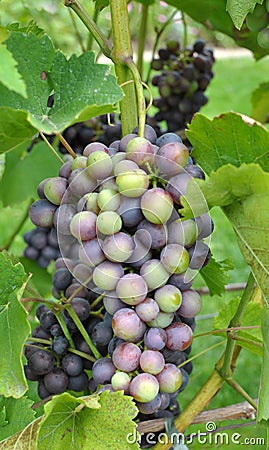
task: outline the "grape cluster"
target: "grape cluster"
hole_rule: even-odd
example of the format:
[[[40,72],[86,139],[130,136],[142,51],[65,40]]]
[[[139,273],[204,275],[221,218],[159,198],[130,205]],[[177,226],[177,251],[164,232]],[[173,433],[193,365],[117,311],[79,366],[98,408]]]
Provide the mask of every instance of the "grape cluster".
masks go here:
[[[92,142],[98,141],[108,145],[115,140],[121,138],[121,123],[115,119],[115,117],[112,113],[110,116],[110,123],[108,123],[108,115],[103,115],[92,118],[85,122],[77,123],[69,127],[63,132],[63,136],[67,141],[74,151],[78,154],[82,154],[85,146]],[[58,146],[59,151],[63,154],[67,154],[67,151],[63,144],[60,142]]]
[[[66,161],[56,177],[45,180],[38,186],[39,200],[30,206],[29,217],[37,227],[56,228],[61,257],[56,260],[53,283],[56,311],[43,305],[38,307],[37,314],[40,324],[34,331],[25,352],[28,363],[25,369],[27,378],[38,380],[40,398],[70,389],[79,391],[122,390],[136,401],[141,419],[178,414],[179,408],[176,398],[186,385],[192,367],[189,363],[179,370],[178,365],[185,362],[190,352],[196,316],[202,308],[201,296],[191,287],[195,274],[210,260],[210,249],[204,241],[214,230],[209,214],[203,214],[195,219],[181,220],[180,211],[181,205],[180,196],[184,196],[189,182],[195,178],[204,178],[204,173],[195,163],[186,147],[176,133],[167,133],[157,138],[154,128],[146,125],[144,137],[138,137],[137,129],[108,146],[100,142],[89,143],[75,159]],[[41,343],[33,344],[34,338],[44,339]],[[99,354],[97,358],[91,343]],[[72,337],[72,347],[67,337]],[[88,368],[91,374],[88,380]]]
[[[192,48],[181,49],[179,41],[168,41],[165,48],[160,48],[158,52],[159,58],[153,59],[151,63],[152,70],[160,71],[160,74],[152,76],[152,85],[158,87],[160,97],[154,99],[153,104],[158,110],[153,119],[157,123],[165,122],[167,127],[167,131],[175,132],[183,130],[190,121],[195,113],[199,111],[201,107],[207,103],[208,99],[204,92],[209,84],[213,76],[212,68],[215,60],[212,49],[206,48],[206,43],[200,39],[194,43]]]
[[[54,227],[50,228],[38,226],[31,230],[25,233],[23,237],[26,244],[23,254],[26,258],[32,260],[36,260],[37,264],[42,268],[46,268],[52,260],[55,260],[60,257],[57,235],[56,229]]]

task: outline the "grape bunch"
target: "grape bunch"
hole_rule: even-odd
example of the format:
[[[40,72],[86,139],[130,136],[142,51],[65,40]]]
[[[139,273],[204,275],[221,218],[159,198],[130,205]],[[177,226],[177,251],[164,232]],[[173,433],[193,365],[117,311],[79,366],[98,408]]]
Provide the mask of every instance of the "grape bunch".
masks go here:
[[[115,120],[115,114],[110,114],[110,123],[108,123],[108,115],[103,115],[95,117],[84,122],[77,123],[69,127],[63,132],[63,136],[67,141],[74,151],[78,154],[82,154],[85,146],[92,142],[98,141],[103,143],[108,146],[115,140],[121,138],[121,122]],[[59,151],[63,154],[67,154],[67,151],[63,144],[60,142],[58,146]]]
[[[47,268],[51,261],[56,259],[60,257],[56,228],[52,227],[50,228],[37,226],[31,230],[25,233],[23,237],[26,244],[23,254],[27,259],[32,260],[36,260],[37,264],[42,268]]]
[[[190,362],[182,368],[177,367],[188,359],[195,327],[195,317],[202,308],[201,296],[192,287],[194,277],[210,258],[210,250],[205,240],[213,232],[213,223],[207,212],[194,219],[181,220],[181,196],[185,195],[188,184],[196,178],[204,178],[204,172],[195,162],[177,134],[168,132],[159,137],[151,126],[145,125],[145,137],[138,136],[137,129],[108,146],[100,142],[92,142],[85,146],[82,154],[73,159],[67,157],[57,176],[46,180],[39,185],[38,191],[40,199],[33,203],[29,210],[30,219],[38,228],[56,227],[61,257],[56,260],[53,278],[53,300],[50,308],[42,304],[38,306],[36,314],[40,324],[33,331],[24,351],[28,362],[24,370],[28,379],[38,381],[38,391],[41,398],[67,390],[82,391],[122,390],[133,397],[138,407],[140,420],[147,418],[167,417],[179,413],[177,396],[187,385],[192,366]]]
[[[158,52],[159,58],[153,59],[151,63],[151,68],[161,73],[153,76],[151,81],[153,86],[157,86],[160,97],[154,99],[153,104],[158,110],[151,120],[159,124],[164,121],[168,132],[182,131],[191,120],[194,114],[200,110],[200,108],[208,102],[208,98],[204,93],[214,75],[212,69],[215,60],[212,49],[208,48],[203,40],[199,39],[194,43],[192,48],[181,49],[179,41],[168,41],[165,48],[160,48]]]

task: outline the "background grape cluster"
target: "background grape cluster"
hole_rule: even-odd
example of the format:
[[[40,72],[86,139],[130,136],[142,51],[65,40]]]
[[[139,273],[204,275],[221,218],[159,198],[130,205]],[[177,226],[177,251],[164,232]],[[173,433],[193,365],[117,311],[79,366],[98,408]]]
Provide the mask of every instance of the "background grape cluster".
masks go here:
[[[214,75],[212,69],[215,59],[212,49],[206,47],[205,41],[199,39],[190,47],[183,49],[178,41],[168,41],[165,47],[158,50],[158,58],[154,59],[151,64],[152,69],[160,73],[154,75],[151,81],[153,86],[158,87],[159,97],[154,99],[153,104],[158,110],[151,119],[151,124],[160,124],[164,122],[166,127],[166,131],[178,132],[183,131],[191,120],[194,114],[200,110],[200,108],[208,102],[208,98],[204,93]]]
[[[146,124],[145,138],[138,137],[137,130],[115,141],[108,147],[101,142],[90,142],[74,160],[68,155],[57,177],[46,179],[38,186],[39,199],[30,207],[29,216],[40,232],[50,234],[56,231],[61,257],[56,260],[52,291],[55,300],[49,305],[39,304],[35,314],[40,323],[33,331],[24,351],[27,361],[25,371],[27,379],[38,382],[38,393],[41,399],[70,390],[80,392],[94,392],[98,389],[121,390],[133,397],[138,407],[140,420],[177,415],[179,411],[177,396],[187,385],[192,366],[191,361],[179,368],[188,358],[191,348],[195,319],[202,306],[200,295],[191,288],[194,276],[210,259],[210,249],[204,241],[212,232],[214,226],[208,214],[184,221],[180,219],[180,196],[185,194],[188,183],[195,178],[204,178],[204,173],[195,163],[186,147],[176,133],[167,133],[157,138],[155,130]]]

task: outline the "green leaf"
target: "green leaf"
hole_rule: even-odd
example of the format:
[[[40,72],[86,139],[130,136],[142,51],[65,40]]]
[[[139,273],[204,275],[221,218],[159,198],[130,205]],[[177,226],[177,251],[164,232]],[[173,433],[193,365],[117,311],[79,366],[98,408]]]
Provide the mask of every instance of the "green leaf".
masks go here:
[[[252,101],[252,117],[256,120],[261,121],[259,122],[264,123],[268,120],[269,104],[269,82],[265,83],[262,83],[252,94],[251,103]]]
[[[32,261],[24,257],[20,257],[20,261],[23,265],[25,270],[28,274],[31,274],[31,278],[28,285],[34,289],[39,293],[41,297],[46,297],[51,294],[52,282],[52,277],[47,270],[40,267],[36,262],[37,261]]]
[[[18,93],[24,97],[26,97],[26,87],[24,82],[16,67],[17,66],[16,62],[12,56],[12,55],[8,50],[5,45],[1,44],[0,47],[0,58],[1,62],[0,69],[0,82],[4,84],[7,88],[14,91]]]
[[[204,206],[200,209],[201,197],[201,191],[210,209],[212,206],[222,206],[224,212],[231,223],[238,238],[240,248],[247,262],[252,269],[254,275],[263,293],[265,299],[269,300],[269,211],[268,207],[269,201],[269,173],[263,171],[259,165],[255,164],[244,164],[238,168],[228,164],[211,173],[207,180],[198,180],[194,183],[189,183],[185,197],[180,198],[185,207],[181,212],[186,218],[193,217],[193,212],[206,212]],[[197,185],[202,190],[198,190]]]
[[[30,140],[36,133],[36,129],[31,126],[27,121],[27,113],[23,111],[19,111],[8,107],[0,107],[0,154],[10,151],[16,148],[23,143],[26,149],[30,142]]]
[[[207,173],[229,163],[237,167],[244,163],[259,163],[263,169],[269,171],[269,133],[263,126],[246,117],[236,113],[226,113],[211,120],[200,114],[196,114],[193,119],[188,131],[186,131],[188,138],[193,146],[193,155],[197,161]]]
[[[4,254],[0,253],[0,273],[3,274],[0,281],[0,338],[1,342],[0,363],[0,394],[8,397],[12,396],[19,399],[27,390],[27,385],[23,369],[22,361],[23,345],[30,331],[30,327],[27,318],[27,314],[19,300],[24,289],[27,278],[22,265],[18,263],[14,265]]]
[[[45,407],[45,415],[40,425],[38,436],[38,450],[45,450],[52,448],[57,448],[57,450],[72,450],[82,448],[104,450],[118,450],[139,449],[138,443],[128,444],[126,438],[129,433],[133,434],[135,428],[135,424],[131,419],[135,417],[137,413],[137,409],[132,401],[131,397],[125,396],[122,391],[111,393],[105,391],[100,396],[99,405],[99,409],[88,407],[83,407],[82,399],[76,398],[67,393],[54,397]]]
[[[95,6],[96,10],[100,11],[109,5],[109,0],[94,0],[95,4]]]
[[[21,26],[21,24],[19,23],[12,23],[7,25],[6,28],[7,30],[12,31],[18,31],[22,33],[29,34],[31,33],[35,35],[36,36],[40,36],[44,35],[44,33],[43,29],[40,28],[34,20],[32,20],[25,26]]]
[[[262,4],[263,0],[227,0],[227,10],[229,13],[236,27],[236,28],[240,29],[248,13],[252,13],[257,3]]]
[[[167,0],[168,4],[184,12],[196,21],[202,24],[206,24],[206,27],[223,33],[231,37],[239,46],[247,48],[253,52],[256,59],[260,58],[268,54],[268,50],[260,46],[257,40],[258,32],[249,31],[244,25],[241,30],[236,29],[230,16],[226,10],[226,0],[204,0],[202,9],[200,6],[200,2],[196,0]],[[240,1],[245,2],[245,0]]]
[[[40,418],[38,418],[26,426],[23,431],[19,431],[14,435],[0,442],[0,450],[16,450],[14,449],[23,450],[37,450],[36,441],[37,437],[38,425],[40,421]]]
[[[28,201],[21,203],[22,204],[12,206],[12,207],[8,206],[4,208],[0,206],[0,251],[5,248],[8,248],[11,243],[12,238],[14,238],[14,233],[18,232],[21,225],[22,226],[28,214],[28,209],[30,205]]]
[[[9,205],[23,201],[30,198],[35,199],[37,196],[37,185],[45,178],[55,176],[59,170],[61,163],[49,149],[47,145],[42,141],[34,146],[30,153],[28,153],[23,157],[21,157],[22,146],[15,151],[7,154],[6,157],[5,170],[1,181],[0,182],[0,199],[4,205]]]
[[[261,294],[259,289],[257,287],[251,300],[247,305],[241,325],[243,327],[254,327],[234,332],[239,337],[244,338],[251,342],[246,342],[243,340],[237,343],[244,348],[257,354],[262,355],[262,338],[260,324],[261,326],[262,308],[262,303]],[[240,297],[227,299],[218,313],[218,314],[214,319],[214,329],[217,330],[226,329],[230,326],[230,322],[234,315],[238,307],[240,301]],[[220,332],[217,334],[226,338],[227,338],[226,332]],[[255,345],[256,342],[259,345]]]
[[[257,416],[257,421],[260,422],[265,420],[268,421],[269,417],[269,404],[268,400],[269,392],[269,385],[268,381],[269,377],[269,309],[267,308],[262,311],[262,327],[263,345],[264,343],[263,352],[263,359],[261,375],[260,386],[258,407]]]
[[[211,296],[216,295],[220,295],[225,292],[225,286],[229,281],[229,275],[226,273],[233,268],[230,262],[226,260],[227,261],[217,262],[212,256],[209,262],[206,266],[201,269],[200,274],[204,280],[209,289]]]
[[[30,408],[34,402],[25,397],[18,399],[0,397],[0,411],[5,411],[5,417],[6,425],[0,425],[0,441],[12,435],[25,428],[30,422],[34,420],[35,414],[34,410]]]
[[[116,78],[110,74],[110,66],[94,63],[94,52],[87,52],[78,57],[73,54],[69,60],[60,52],[55,50],[49,37],[45,35],[38,37],[32,34],[23,34],[19,32],[12,32],[6,43],[7,47],[18,64],[18,69],[26,84],[28,98],[24,99],[21,95],[9,90],[4,86],[0,84],[0,105],[28,112],[28,120],[32,126],[47,133],[60,132],[73,123],[86,120],[94,116],[110,112],[116,109],[115,104],[123,98],[123,92],[116,82]],[[54,104],[52,108],[47,107],[48,96],[54,91]]]

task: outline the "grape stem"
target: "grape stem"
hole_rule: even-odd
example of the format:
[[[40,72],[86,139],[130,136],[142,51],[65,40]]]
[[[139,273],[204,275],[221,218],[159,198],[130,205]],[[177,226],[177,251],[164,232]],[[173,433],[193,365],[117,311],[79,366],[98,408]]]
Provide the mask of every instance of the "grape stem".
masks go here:
[[[75,159],[77,156],[73,149],[71,147],[65,139],[62,134],[58,133],[55,133],[55,134],[60,141],[64,146],[65,148],[71,156]]]
[[[137,61],[137,67],[139,72],[141,76],[142,79],[143,77],[143,72],[144,52],[145,44],[147,29],[147,25],[148,11],[149,7],[147,4],[143,4],[142,7],[141,16],[141,20],[139,30],[138,50]]]
[[[260,325],[256,325],[254,326],[243,326],[231,327],[223,329],[219,329],[213,330],[195,335],[194,334],[193,339],[200,337],[216,334],[224,332],[236,331],[252,329],[258,329],[262,327]]]
[[[57,152],[52,145],[48,140],[45,135],[44,135],[42,131],[39,130],[39,133],[42,138],[52,152],[63,165],[64,163],[64,161]]]
[[[183,48],[186,49],[187,45],[187,39],[188,35],[187,30],[188,28],[186,19],[185,15],[183,11],[181,11],[181,14],[183,26]]]
[[[111,59],[112,48],[110,43],[103,34],[92,18],[89,15],[82,5],[81,5],[79,1],[75,0],[65,0],[65,6],[70,7],[77,15],[81,20],[97,42],[101,49],[104,55]]]
[[[66,303],[65,308],[77,327],[83,337],[88,345],[93,354],[96,359],[98,359],[102,357],[101,355],[94,345],[91,339],[80,320],[76,313],[73,309],[71,305],[67,304]]]
[[[92,309],[100,303],[106,294],[106,292],[104,292],[98,296],[91,304],[91,307]]]
[[[191,357],[186,360],[177,366],[179,368],[183,367],[188,363],[201,356],[211,350],[219,346],[224,344],[225,342],[226,341],[221,341],[207,348]]]
[[[62,316],[61,311],[57,311],[59,312],[55,312],[55,315],[60,325],[65,336],[69,343],[71,348],[75,349],[75,345],[69,331],[67,326]]]
[[[128,58],[125,62],[125,63],[132,73],[135,85],[137,98],[138,112],[138,136],[143,137],[144,137],[146,117],[146,108],[145,99],[142,81],[141,78],[139,71],[132,58]]]

